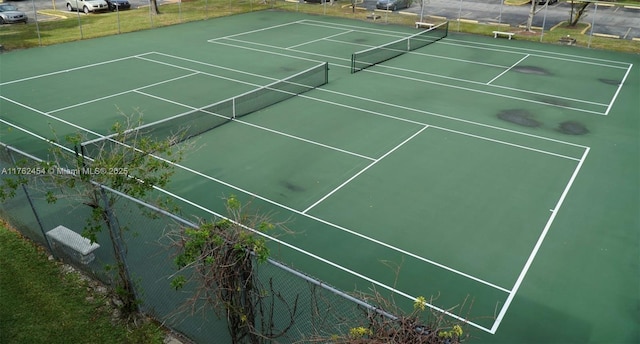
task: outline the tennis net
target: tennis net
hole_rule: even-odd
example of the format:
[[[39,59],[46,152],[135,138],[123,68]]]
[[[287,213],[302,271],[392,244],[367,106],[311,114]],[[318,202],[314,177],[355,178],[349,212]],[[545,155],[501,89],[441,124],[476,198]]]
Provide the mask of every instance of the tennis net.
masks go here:
[[[94,159],[104,150],[109,151],[114,145],[127,144],[136,137],[142,136],[156,140],[163,140],[172,138],[176,144],[202,134],[227,123],[232,120],[249,114],[280,102],[328,83],[328,63],[325,62],[291,76],[231,98],[161,120],[143,125],[127,131],[118,138],[118,133],[96,139],[83,142],[80,148],[83,156]]]
[[[431,28],[401,39],[379,46],[363,50],[352,54],[351,63],[351,73],[355,73],[362,70],[390,59],[433,43],[447,36],[448,32],[448,21]]]

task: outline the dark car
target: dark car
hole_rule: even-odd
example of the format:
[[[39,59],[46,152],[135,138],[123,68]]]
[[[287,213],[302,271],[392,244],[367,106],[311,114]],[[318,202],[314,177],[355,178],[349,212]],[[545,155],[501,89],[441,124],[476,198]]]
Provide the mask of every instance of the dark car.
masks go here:
[[[107,2],[109,10],[111,11],[131,9],[131,5],[128,0],[104,0]]]
[[[544,5],[547,1],[545,0],[538,0],[538,5]],[[549,0],[548,3],[550,5],[555,3],[559,1],[557,0]]]
[[[395,11],[399,9],[408,8],[411,4],[413,0],[378,0],[376,4],[376,8],[378,9]]]

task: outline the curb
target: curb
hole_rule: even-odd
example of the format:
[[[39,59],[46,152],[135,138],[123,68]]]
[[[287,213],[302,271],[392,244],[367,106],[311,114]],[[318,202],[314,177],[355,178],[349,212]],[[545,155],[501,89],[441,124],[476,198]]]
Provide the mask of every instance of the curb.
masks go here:
[[[593,33],[593,36],[608,38],[620,39],[619,38],[621,37],[618,35],[605,34],[599,33]]]

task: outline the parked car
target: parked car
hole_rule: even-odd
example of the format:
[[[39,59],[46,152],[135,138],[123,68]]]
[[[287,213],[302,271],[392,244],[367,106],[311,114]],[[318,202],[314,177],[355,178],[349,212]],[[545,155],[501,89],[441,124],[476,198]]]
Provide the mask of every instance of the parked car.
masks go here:
[[[544,5],[546,2],[546,0],[538,0],[538,5]],[[559,1],[557,0],[549,0],[548,3],[550,5],[555,3]]]
[[[376,8],[378,9],[395,11],[399,9],[407,8],[411,5],[412,1],[413,0],[378,0],[376,4]]]
[[[102,11],[107,11],[108,7],[107,3],[103,0],[67,0],[66,5],[67,9],[70,11],[82,10],[83,12],[87,14],[91,12]]]
[[[8,4],[0,4],[0,24],[11,23],[17,23],[22,22],[26,24],[28,19],[27,15],[23,12],[19,11],[15,6]]]
[[[107,4],[110,11],[114,11],[119,10],[117,11],[123,10],[130,9],[131,5],[128,0],[105,0]]]

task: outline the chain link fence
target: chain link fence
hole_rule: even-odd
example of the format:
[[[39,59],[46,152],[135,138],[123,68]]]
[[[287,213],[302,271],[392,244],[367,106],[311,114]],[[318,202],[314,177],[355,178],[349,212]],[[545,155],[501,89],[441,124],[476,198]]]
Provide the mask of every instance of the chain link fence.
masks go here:
[[[9,3],[28,15],[28,24],[23,28],[21,23],[7,29],[16,35],[5,35],[4,39],[11,48],[45,45],[154,28],[234,14],[272,9],[326,16],[342,17],[387,24],[414,26],[416,22],[436,23],[448,20],[452,22],[451,30],[491,35],[492,30],[519,32],[531,27],[531,32],[519,36],[530,39],[532,35],[541,41],[558,43],[560,37],[570,35],[579,36],[578,45],[591,46],[594,39],[606,47],[621,41],[640,49],[640,1],[629,0],[622,3],[593,1],[585,2],[552,0],[548,2],[541,0],[536,1],[535,13],[529,21],[532,5],[528,0],[409,0],[409,7],[400,6],[397,10],[376,4],[378,0],[125,0],[129,7],[108,5],[94,10],[82,0],[32,0]],[[567,27],[566,22],[574,19],[582,3],[588,4],[575,27]],[[111,5],[124,0],[104,0]]]
[[[74,244],[72,240],[89,240],[79,237],[91,219],[91,207],[84,204],[78,196],[83,190],[56,185],[56,190],[46,189],[52,186],[31,177],[27,178],[28,182],[16,190],[16,194],[0,206],[0,215],[24,235],[47,248],[55,258],[60,259],[108,285],[114,286],[117,248],[124,252],[124,263],[128,276],[135,286],[140,310],[197,343],[230,343],[226,320],[218,316],[211,310],[192,311],[183,307],[192,294],[189,285],[179,291],[172,289],[170,281],[177,268],[173,261],[175,253],[166,234],[180,226],[195,226],[195,224],[146,203],[105,187],[99,188],[107,197],[114,196],[117,200],[111,210],[107,201],[100,205],[116,214],[108,227],[99,231],[96,242],[100,246],[88,253]],[[320,337],[325,338],[348,333],[350,328],[367,324],[367,316],[374,312],[381,312],[366,303],[273,260],[260,264],[253,264],[265,296],[256,323],[261,324],[263,333],[275,335],[271,343],[304,343]],[[25,166],[39,166],[40,160],[20,150],[0,143],[0,167],[2,179],[12,179],[30,174],[19,170]],[[65,234],[67,239],[51,236],[51,230],[63,227],[73,232]],[[59,198],[54,202],[49,201],[48,191],[53,191]],[[108,234],[110,230],[118,231],[122,236]]]

